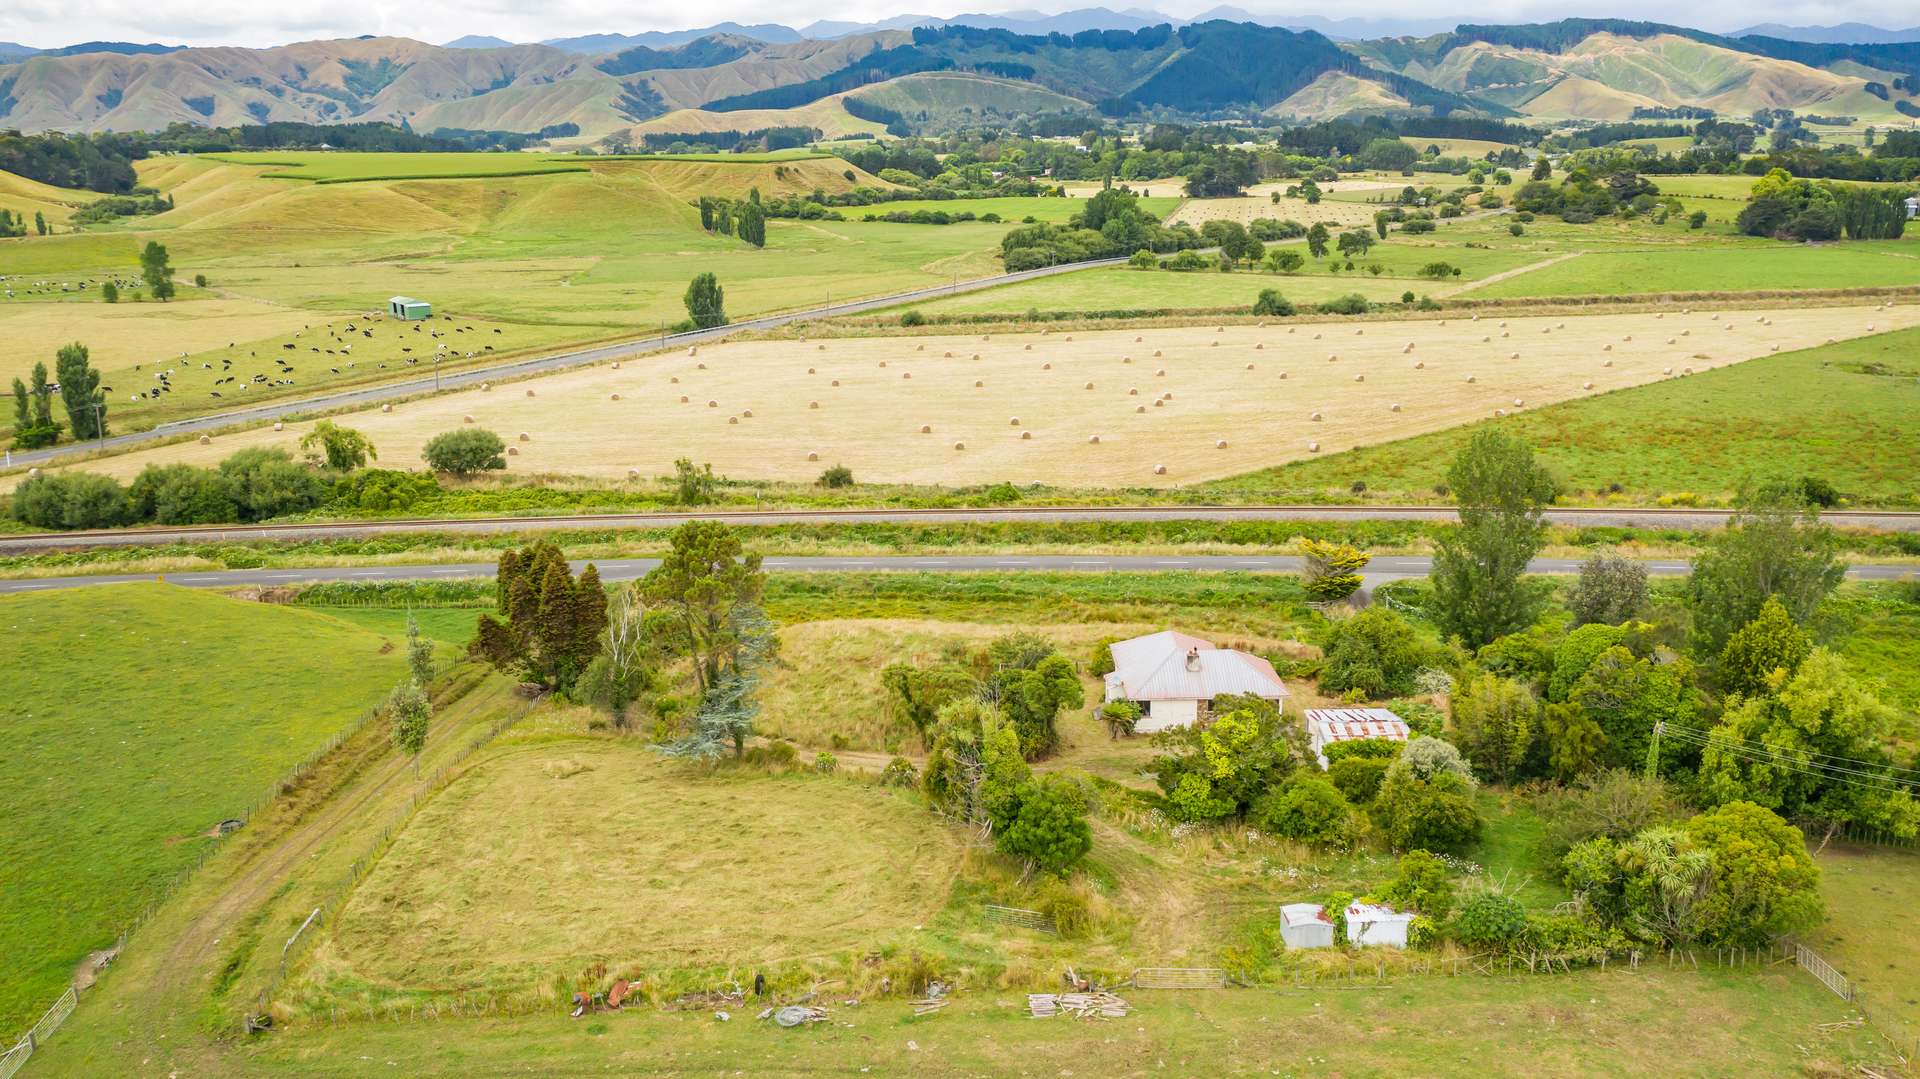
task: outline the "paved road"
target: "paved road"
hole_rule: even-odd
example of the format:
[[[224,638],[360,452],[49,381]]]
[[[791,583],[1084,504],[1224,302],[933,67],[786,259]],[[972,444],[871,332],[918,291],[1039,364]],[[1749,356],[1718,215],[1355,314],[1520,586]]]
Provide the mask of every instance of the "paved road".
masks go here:
[[[699,519],[748,526],[854,523],[938,524],[1029,521],[1054,522],[1199,520],[1212,521],[1351,521],[1393,519],[1450,521],[1456,516],[1451,506],[1166,505],[1160,506],[1018,507],[932,509],[722,510],[437,519],[396,519],[293,524],[163,527],[0,536],[0,554],[53,549],[73,549],[177,543],[310,540],[403,533],[491,534],[565,530],[664,528]],[[1725,510],[1562,508],[1545,511],[1549,523],[1582,526],[1706,529],[1723,526],[1729,514]],[[1836,526],[1920,533],[1920,512],[1878,511],[1842,511],[1823,514],[1823,520]]]
[[[1302,560],[1294,556],[1049,556],[887,556],[865,557],[789,556],[767,557],[764,566],[774,572],[1222,572],[1293,573],[1302,569]],[[214,588],[276,586],[329,581],[429,580],[492,577],[496,567],[491,561],[458,564],[304,569],[260,569],[190,572],[162,575],[128,574],[0,580],[0,594],[155,580],[191,587]],[[1365,574],[1368,586],[1429,573],[1431,559],[1421,556],[1384,556],[1373,559]],[[603,580],[637,579],[659,564],[657,559],[612,559],[594,561]],[[1866,564],[1849,567],[1849,578],[1887,581],[1917,572],[1914,566]],[[1570,574],[1578,571],[1578,559],[1535,559],[1528,569],[1537,574]],[[1689,563],[1676,560],[1644,560],[1652,575],[1685,575]],[[587,562],[575,560],[576,571]]]
[[[597,347],[448,373],[284,401],[159,425],[148,431],[123,434],[99,440],[11,454],[12,465],[37,464],[70,455],[108,449],[123,449],[160,439],[209,431],[240,424],[260,423],[292,415],[362,407],[439,390],[457,389],[512,377],[550,372],[711,341],[742,331],[777,328],[794,322],[860,313],[904,303],[962,294],[1068,272],[1125,264],[1126,260],[1119,258],[1057,265],[738,321],[722,327],[671,334],[655,334]]]

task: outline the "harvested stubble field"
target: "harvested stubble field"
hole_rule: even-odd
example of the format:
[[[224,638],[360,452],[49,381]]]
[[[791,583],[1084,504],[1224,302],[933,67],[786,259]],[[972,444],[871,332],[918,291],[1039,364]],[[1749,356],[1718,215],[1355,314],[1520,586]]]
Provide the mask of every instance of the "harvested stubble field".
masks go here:
[[[612,969],[679,969],[774,963],[867,945],[930,919],[944,904],[961,856],[957,835],[886,787],[827,777],[714,771],[697,764],[668,761],[639,743],[530,738],[527,744],[507,748],[429,802],[335,919],[331,936],[316,951],[305,989],[293,996],[318,1006],[370,984],[398,991],[539,992],[553,979],[573,980],[596,961]]]
[[[1283,192],[1298,181],[1259,184],[1251,187],[1245,197],[1188,199],[1168,219],[1168,224],[1187,223],[1198,229],[1211,220],[1222,220],[1246,225],[1263,218],[1292,219],[1309,226],[1323,222],[1331,229],[1373,227],[1373,216],[1381,207],[1364,203],[1327,198],[1313,205],[1298,197],[1287,197]],[[1358,197],[1366,197],[1361,193],[1396,192],[1406,185],[1381,181],[1347,180],[1319,185],[1324,193],[1348,193]],[[1272,199],[1277,192],[1281,197],[1277,202]]]
[[[422,400],[340,419],[370,435],[386,463],[416,462],[427,439],[467,423],[496,431],[511,444],[510,472],[611,478],[661,475],[684,455],[736,478],[806,480],[839,462],[864,481],[954,484],[1005,481],[1079,487],[1177,486],[1465,424],[1511,412],[1716,368],[1755,357],[1920,324],[1920,306],[1598,315],[1185,327],[1047,334],[744,341]],[[282,433],[264,429],[108,458],[82,466],[126,479],[155,462],[213,463],[248,445],[294,446],[307,424],[289,424]]]

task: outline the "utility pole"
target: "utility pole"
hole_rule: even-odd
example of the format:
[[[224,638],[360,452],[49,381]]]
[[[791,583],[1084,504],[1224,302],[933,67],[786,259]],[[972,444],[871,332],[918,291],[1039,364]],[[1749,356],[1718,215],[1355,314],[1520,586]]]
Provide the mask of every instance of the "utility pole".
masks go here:
[[[104,452],[104,424],[102,412],[103,402],[96,400],[91,403],[95,414],[97,439],[99,448]]]
[[[1646,778],[1650,781],[1658,779],[1658,768],[1660,737],[1664,729],[1664,721],[1656,720],[1653,726],[1652,734],[1646,766]]]

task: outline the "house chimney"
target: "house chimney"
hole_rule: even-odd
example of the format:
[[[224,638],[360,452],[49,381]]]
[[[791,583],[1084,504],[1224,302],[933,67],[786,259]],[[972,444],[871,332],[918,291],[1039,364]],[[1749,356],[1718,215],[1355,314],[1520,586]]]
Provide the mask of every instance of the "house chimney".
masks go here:
[[[1186,671],[1198,673],[1201,667],[1198,648],[1190,648],[1186,656],[1185,663]]]

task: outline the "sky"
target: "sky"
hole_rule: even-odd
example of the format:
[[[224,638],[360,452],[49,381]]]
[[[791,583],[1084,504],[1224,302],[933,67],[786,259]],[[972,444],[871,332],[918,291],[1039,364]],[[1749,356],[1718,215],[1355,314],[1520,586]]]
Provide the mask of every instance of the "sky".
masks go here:
[[[627,0],[461,0],[345,0],[263,4],[255,0],[197,0],[193,4],[155,3],[150,0],[0,0],[0,39],[46,49],[91,40],[157,41],[171,44],[264,47],[296,41],[370,34],[404,36],[439,43],[467,34],[490,34],[517,42],[593,33],[683,29],[725,21],[802,26],[826,15],[837,20],[867,21],[907,12],[947,16],[968,12],[1001,12],[1034,6],[1028,3],[847,0],[829,9],[801,0],[711,0],[683,18],[672,5],[638,7]],[[1859,21],[1892,28],[1920,24],[1920,9],[1909,0],[1821,0],[1815,4],[1785,0],[1699,0],[1682,8],[1654,0],[1614,0],[1608,7],[1570,6],[1562,0],[1496,0],[1460,5],[1464,21],[1489,23],[1545,21],[1575,15],[1649,19],[1722,32],[1765,21],[1801,25]],[[1426,0],[1376,0],[1353,14],[1431,19],[1441,8]],[[1264,15],[1349,13],[1300,0],[1275,6],[1254,0],[1234,5]],[[1116,9],[1138,6],[1185,18],[1216,5],[1217,0],[1158,5],[1122,0],[1105,4]],[[1053,12],[1092,4],[1070,3],[1042,9]]]

